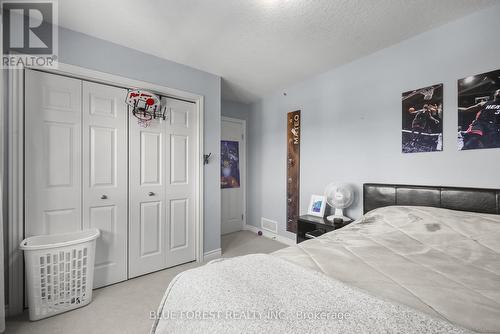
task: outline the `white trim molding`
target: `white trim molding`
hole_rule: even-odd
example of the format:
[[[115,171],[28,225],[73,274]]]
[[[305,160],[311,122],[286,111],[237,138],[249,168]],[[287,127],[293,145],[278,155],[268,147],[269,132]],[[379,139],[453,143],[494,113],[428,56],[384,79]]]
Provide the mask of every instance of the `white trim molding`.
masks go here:
[[[200,95],[196,101],[196,105],[198,112],[198,142],[196,156],[198,157],[196,163],[198,164],[198,168],[196,171],[196,179],[198,183],[199,190],[197,194],[197,201],[195,210],[196,232],[195,230],[196,248],[195,252],[196,254],[196,262],[202,262],[204,258],[204,97]]]
[[[4,204],[3,200],[4,192],[4,162],[4,139],[5,141],[4,132],[5,129],[4,124],[5,107],[4,103],[6,97],[4,93],[4,72],[3,69],[0,73],[0,133],[3,133],[0,136],[0,248],[0,258],[2,259],[0,263],[0,285],[3,289],[0,295],[0,333],[5,332],[5,294],[4,283],[7,278],[4,274],[5,273],[4,266],[5,253],[7,249],[4,245],[4,225],[4,214]]]
[[[109,85],[132,89],[144,89],[160,95],[165,95],[169,97],[180,99],[197,103],[203,95],[200,95],[147,82],[128,78],[104,72],[89,69],[59,62],[57,69],[34,66],[27,67],[31,69],[56,74],[74,77],[78,79],[96,82]]]
[[[8,160],[7,170],[8,180],[8,265],[9,269],[8,282],[8,317],[22,313],[24,304],[24,286],[23,255],[19,247],[24,235],[24,133],[24,69],[10,69],[8,73]]]
[[[203,261],[206,262],[220,258],[222,255],[221,247],[204,253],[203,257]]]
[[[295,245],[296,241],[287,237],[282,236],[278,234],[273,233],[266,230],[262,230],[257,227],[253,226],[254,225],[245,224],[244,226],[244,230],[249,231],[250,231],[257,234],[260,231],[262,231],[262,236],[279,242],[285,244],[289,246]]]
[[[25,69],[8,71],[8,176],[8,223],[9,233],[8,237],[9,275],[8,289],[9,297],[8,311],[10,316],[22,313],[24,304],[24,277],[22,252],[18,248],[24,237],[24,77]],[[204,204],[203,200],[204,190],[204,174],[203,158],[204,136],[204,96],[166,87],[147,82],[127,78],[63,63],[59,63],[57,69],[49,69],[35,66],[27,68],[101,83],[131,89],[139,88],[148,90],[158,94],[195,103],[198,114],[198,138],[196,152],[197,158],[194,163],[198,166],[196,173],[196,180],[198,184],[196,191],[197,204],[195,210],[195,223],[196,261],[201,263],[204,259]]]

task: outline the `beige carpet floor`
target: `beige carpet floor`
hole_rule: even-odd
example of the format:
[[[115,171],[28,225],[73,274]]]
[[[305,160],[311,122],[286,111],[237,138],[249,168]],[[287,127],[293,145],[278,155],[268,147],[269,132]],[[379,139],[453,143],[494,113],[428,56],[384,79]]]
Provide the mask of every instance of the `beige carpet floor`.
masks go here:
[[[88,334],[101,333],[112,334],[116,333],[125,334],[134,334],[149,333],[152,323],[149,317],[150,312],[156,310],[169,283],[179,272],[202,265],[197,263],[193,262],[153,273],[100,289],[94,290],[92,303],[82,308],[48,318],[33,322],[29,322],[27,312],[18,317],[7,319],[6,328],[6,333],[41,334]],[[287,246],[264,237],[260,237],[249,231],[241,231],[222,236],[222,257],[232,257],[255,253],[269,253]]]

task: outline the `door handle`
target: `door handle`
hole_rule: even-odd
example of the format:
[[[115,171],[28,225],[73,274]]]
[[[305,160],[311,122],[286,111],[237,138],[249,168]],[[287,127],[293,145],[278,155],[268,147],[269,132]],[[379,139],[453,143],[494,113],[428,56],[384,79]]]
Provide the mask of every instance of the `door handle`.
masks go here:
[[[149,191],[148,196],[153,196],[156,194],[154,192],[150,192]]]
[[[104,193],[101,197],[101,199],[106,199],[109,197],[105,194]]]

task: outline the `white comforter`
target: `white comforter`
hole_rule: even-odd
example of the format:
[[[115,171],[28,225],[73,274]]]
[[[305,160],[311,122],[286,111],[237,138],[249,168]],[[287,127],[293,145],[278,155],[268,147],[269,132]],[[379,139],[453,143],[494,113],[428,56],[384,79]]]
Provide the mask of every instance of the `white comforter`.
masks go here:
[[[500,220],[499,216],[472,214],[432,208],[402,207],[390,207],[373,211],[349,226],[323,236],[279,251],[271,255],[254,255],[216,261],[205,266],[183,272],[171,282],[158,311],[159,317],[153,328],[154,333],[366,333],[465,333],[462,327],[481,332],[500,332]]]
[[[263,254],[255,254],[241,257],[220,260],[182,273],[173,280],[168,289],[157,314],[159,320],[152,331],[157,334],[176,333],[211,333],[215,334],[232,333],[253,333],[257,334],[282,333],[459,333],[468,333],[444,321],[438,320],[404,306],[384,301],[347,286],[339,281],[333,280],[316,271],[312,271],[276,257]]]
[[[275,255],[362,289],[374,295],[401,303],[431,315],[442,318],[475,331],[500,333],[500,216],[472,213],[425,207],[404,207],[392,206],[371,211],[355,223],[314,240],[307,241],[293,247],[286,248],[274,253]]]

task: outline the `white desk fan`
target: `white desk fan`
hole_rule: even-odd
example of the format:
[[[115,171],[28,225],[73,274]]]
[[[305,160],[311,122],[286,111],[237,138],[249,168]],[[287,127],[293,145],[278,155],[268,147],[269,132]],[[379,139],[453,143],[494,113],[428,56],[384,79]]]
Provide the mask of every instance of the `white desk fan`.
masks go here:
[[[327,221],[333,222],[337,220],[342,220],[342,222],[351,221],[349,217],[344,216],[343,209],[349,207],[353,203],[354,197],[354,193],[351,187],[347,185],[343,184],[337,185],[333,183],[326,186],[325,193],[326,201],[331,207],[335,209],[334,214],[327,217]]]

